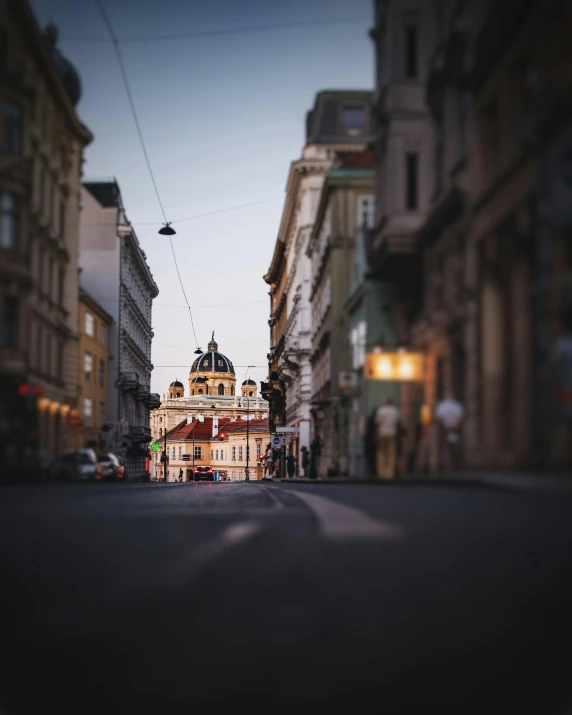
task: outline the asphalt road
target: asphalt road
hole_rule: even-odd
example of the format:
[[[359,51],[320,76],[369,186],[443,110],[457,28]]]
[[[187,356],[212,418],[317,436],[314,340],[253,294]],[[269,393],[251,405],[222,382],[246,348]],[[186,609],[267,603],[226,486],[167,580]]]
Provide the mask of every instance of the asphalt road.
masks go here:
[[[572,497],[568,494],[511,491],[475,486],[220,483],[216,484],[142,484],[9,488],[0,490],[1,625],[0,711],[6,713],[131,713],[290,712],[483,713],[565,715],[572,700]]]

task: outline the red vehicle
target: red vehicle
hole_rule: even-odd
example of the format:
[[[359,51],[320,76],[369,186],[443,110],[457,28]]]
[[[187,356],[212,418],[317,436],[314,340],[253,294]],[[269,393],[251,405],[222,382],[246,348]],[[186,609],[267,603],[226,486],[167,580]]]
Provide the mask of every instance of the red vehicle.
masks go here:
[[[194,468],[193,477],[193,481],[197,482],[200,481],[214,481],[214,476],[212,468],[209,466],[198,466]]]

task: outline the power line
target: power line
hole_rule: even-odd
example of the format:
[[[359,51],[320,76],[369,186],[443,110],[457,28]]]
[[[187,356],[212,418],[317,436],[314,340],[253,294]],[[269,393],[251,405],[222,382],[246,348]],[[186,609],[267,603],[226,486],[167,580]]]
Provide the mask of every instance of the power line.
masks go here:
[[[269,302],[266,300],[258,300],[254,301],[226,304],[218,304],[204,305],[192,306],[193,309],[211,308],[240,306],[256,304],[265,303]],[[169,307],[184,308],[188,306],[179,304],[170,304],[154,303],[152,307]]]
[[[153,367],[155,368],[188,368],[189,366],[187,363],[182,365],[159,365]],[[253,368],[257,368],[268,369],[268,365],[233,365],[233,367],[238,368],[246,368],[250,367]]]
[[[232,346],[250,344],[265,342],[268,342],[268,338],[263,339],[255,340],[251,341],[248,341],[225,343],[225,347],[228,346]],[[192,346],[173,345],[153,344],[153,348],[171,348],[188,349],[192,349]]]
[[[274,198],[253,202],[217,210],[180,219],[176,219],[170,223],[177,223],[217,214],[224,212],[232,211],[248,207],[275,201],[283,199],[283,197],[274,197]],[[146,223],[134,222],[134,225],[143,226],[158,225],[158,222],[150,222]]]
[[[138,117],[122,55],[117,36],[103,6],[102,0],[95,0],[104,21],[109,31],[119,64],[126,92],[144,156],[155,192],[164,220],[166,226],[168,226],[168,222],[149,157]],[[177,262],[171,236],[169,234],[169,239],[177,273],[185,301],[188,307],[194,337],[198,349],[198,342],[196,334],[190,305],[186,295]]]
[[[124,85],[130,106],[142,149],[155,192],[165,223],[167,223],[167,218],[159,192],[152,167],[149,158],[138,117],[127,75],[118,39],[115,34],[113,27],[106,13],[101,0],[96,0],[97,5],[111,36],[113,45],[116,53]]]
[[[369,21],[368,19],[358,19],[354,16],[350,17],[334,19],[320,19],[269,24],[214,30],[208,30],[196,32],[167,34],[168,35],[152,35],[128,38],[120,38],[116,40],[125,43],[156,42],[184,39],[196,39],[200,38],[244,33],[301,27],[334,25],[341,24],[362,24]],[[106,42],[106,38],[100,38],[77,37],[71,38],[66,42]]]
[[[177,273],[181,287],[189,312],[194,337],[197,348],[198,348],[198,340],[196,335],[192,313],[191,308],[186,295],[180,274],[178,265],[174,249],[172,240],[172,236],[169,236],[169,240]]]

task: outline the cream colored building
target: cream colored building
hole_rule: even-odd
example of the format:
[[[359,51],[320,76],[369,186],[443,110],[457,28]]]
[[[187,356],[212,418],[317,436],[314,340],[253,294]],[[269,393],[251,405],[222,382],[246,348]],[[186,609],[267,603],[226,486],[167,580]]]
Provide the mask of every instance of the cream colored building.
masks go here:
[[[220,352],[213,333],[207,352],[202,354],[193,362],[188,378],[188,389],[177,379],[169,386],[167,395],[163,395],[160,407],[151,411],[150,424],[153,441],[161,444],[161,450],[152,453],[151,476],[161,473],[162,466],[160,460],[164,445],[165,434],[189,420],[190,423],[200,415],[205,420],[213,420],[218,430],[217,421],[229,420],[228,424],[234,424],[240,419],[256,421],[268,419],[269,403],[259,395],[256,383],[249,379],[244,380],[237,391],[235,370],[231,360]],[[176,459],[169,463],[169,470],[178,472],[180,468],[187,469],[190,464],[183,465],[183,460]],[[210,464],[210,447],[201,457],[201,464]],[[257,442],[251,443],[251,456],[255,456],[254,448]],[[239,472],[237,459],[236,463],[234,472]],[[226,469],[231,469],[233,459],[229,459],[230,466]],[[223,460],[219,458],[217,464],[223,465]],[[178,458],[178,444],[174,454]],[[209,439],[217,432],[212,432]]]
[[[245,480],[247,466],[250,480],[261,479],[263,475],[262,461],[260,456],[264,454],[270,439],[268,419],[222,418],[215,416],[205,416],[199,413],[190,418],[184,420],[167,433],[166,447],[168,456],[167,481],[173,482],[177,480],[181,471],[184,481],[191,481],[194,466],[209,466],[223,478],[233,481]],[[163,465],[160,458],[165,448],[165,442],[163,438],[152,469],[152,475],[163,479]],[[247,444],[249,449],[247,465]]]

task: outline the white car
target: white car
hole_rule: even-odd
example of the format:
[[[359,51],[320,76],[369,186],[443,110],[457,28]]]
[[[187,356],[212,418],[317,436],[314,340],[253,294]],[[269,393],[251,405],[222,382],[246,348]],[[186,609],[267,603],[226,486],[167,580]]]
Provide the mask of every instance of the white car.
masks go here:
[[[54,480],[67,482],[78,481],[99,481],[102,477],[102,468],[93,449],[83,449],[76,452],[64,455],[56,459],[52,464],[50,468],[50,475]]]

